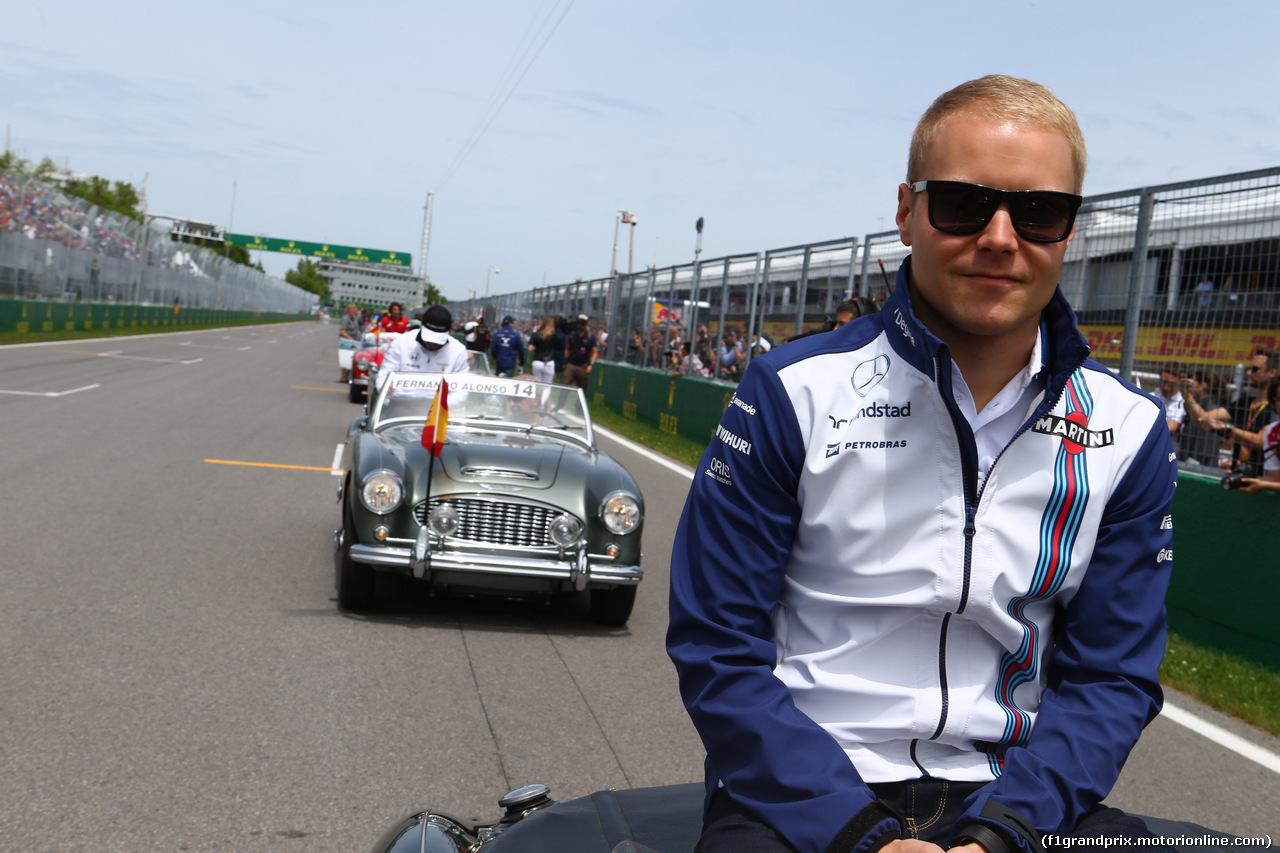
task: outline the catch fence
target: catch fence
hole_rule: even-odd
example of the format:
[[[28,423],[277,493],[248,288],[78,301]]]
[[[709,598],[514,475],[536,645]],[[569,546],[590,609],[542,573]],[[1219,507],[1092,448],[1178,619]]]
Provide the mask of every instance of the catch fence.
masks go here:
[[[216,251],[171,241],[168,230],[153,221],[145,224],[100,208],[19,173],[0,171],[0,298],[71,301],[143,305],[180,305],[184,307],[288,313],[314,312],[319,297],[254,268],[233,262]]]
[[[1258,347],[1275,348],[1280,337],[1280,167],[1086,197],[1076,220],[1074,237],[1066,253],[1060,283],[1098,360],[1152,391],[1162,367],[1171,366],[1200,376],[1213,394],[1223,399],[1244,387],[1247,362]],[[830,320],[839,302],[854,295],[879,304],[893,288],[899,266],[909,253],[894,230],[775,249],[544,287],[449,305],[457,316],[516,317],[523,326],[543,315],[590,316],[593,327],[611,332],[601,353],[609,360],[675,371],[680,343],[702,344],[703,362],[722,380],[736,375],[718,362],[724,334],[732,332],[745,341],[748,361],[762,332],[773,344]]]

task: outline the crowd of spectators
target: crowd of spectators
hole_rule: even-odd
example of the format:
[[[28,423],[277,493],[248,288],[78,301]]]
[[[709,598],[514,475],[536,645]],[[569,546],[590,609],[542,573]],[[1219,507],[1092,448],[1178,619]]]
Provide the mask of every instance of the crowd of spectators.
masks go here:
[[[70,249],[94,252],[100,255],[135,260],[141,258],[137,242],[125,232],[115,216],[98,211],[92,212],[73,202],[69,202],[54,190],[32,179],[6,172],[0,174],[0,231],[18,232],[32,241],[52,241]],[[189,263],[188,255],[181,263]]]
[[[1258,348],[1253,352],[1241,388],[1230,399],[1225,398],[1226,384],[1221,375],[1211,370],[1189,370],[1177,363],[1166,363],[1160,369],[1160,386],[1156,394],[1164,406],[1166,422],[1180,460],[1231,473],[1222,481],[1227,488],[1238,488],[1250,494],[1265,490],[1280,492],[1280,414],[1280,354],[1269,348]]]

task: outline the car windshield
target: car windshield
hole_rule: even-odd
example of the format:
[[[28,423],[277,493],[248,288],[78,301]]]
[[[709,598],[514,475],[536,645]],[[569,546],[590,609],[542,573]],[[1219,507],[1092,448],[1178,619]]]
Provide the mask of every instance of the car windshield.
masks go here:
[[[378,429],[388,424],[409,421],[425,424],[442,378],[447,382],[448,430],[501,428],[548,435],[553,434],[590,447],[594,446],[591,424],[583,393],[579,388],[542,383],[528,379],[517,379],[469,374],[429,374],[417,372],[398,372],[390,374],[371,408],[372,428]]]

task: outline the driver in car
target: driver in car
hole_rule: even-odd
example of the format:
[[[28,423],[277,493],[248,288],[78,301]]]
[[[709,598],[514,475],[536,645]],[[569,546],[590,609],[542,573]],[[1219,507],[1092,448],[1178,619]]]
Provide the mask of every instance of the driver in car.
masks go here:
[[[404,334],[390,345],[378,373],[377,386],[380,391],[392,371],[438,373],[442,372],[457,373],[469,372],[470,361],[465,346],[450,334],[452,323],[451,313],[443,305],[433,305],[423,315],[422,325],[415,334]]]

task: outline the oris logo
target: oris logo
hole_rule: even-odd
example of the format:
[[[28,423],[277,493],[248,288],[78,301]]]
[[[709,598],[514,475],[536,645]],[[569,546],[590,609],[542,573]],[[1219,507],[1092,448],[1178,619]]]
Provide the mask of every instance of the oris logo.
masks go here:
[[[708,469],[704,473],[723,485],[732,485],[731,472],[727,463],[719,459],[711,458]]]
[[[1173,554],[1172,549],[1162,549],[1158,552],[1156,560],[1158,564],[1165,562],[1172,562],[1173,558]]]

